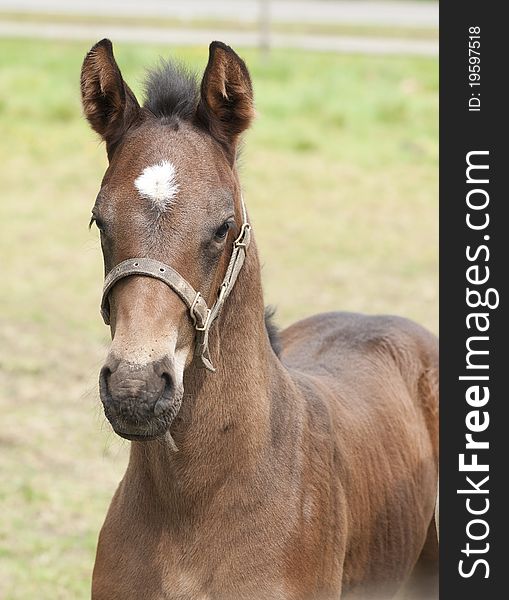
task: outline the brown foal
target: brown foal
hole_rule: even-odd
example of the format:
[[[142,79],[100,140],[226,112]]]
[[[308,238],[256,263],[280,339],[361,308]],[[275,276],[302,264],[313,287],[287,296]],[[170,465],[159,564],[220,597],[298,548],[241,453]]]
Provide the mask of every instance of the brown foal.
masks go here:
[[[99,381],[105,413],[116,433],[132,441],[128,468],[114,496],[99,538],[92,588],[93,600],[163,599],[174,600],[287,600],[367,598],[435,598],[437,545],[433,520],[436,492],[438,449],[437,340],[421,327],[401,318],[340,313],[321,314],[292,325],[277,337],[265,319],[259,260],[248,217],[244,212],[236,164],[239,138],[254,116],[252,86],[246,66],[231,48],[214,41],[200,88],[184,69],[167,62],[147,77],[147,101],[141,107],[120,74],[108,39],[96,44],[85,57],[81,76],[82,101],[87,120],[106,142],[109,164],[91,217],[100,229],[107,284],[102,308],[111,325],[112,344]]]

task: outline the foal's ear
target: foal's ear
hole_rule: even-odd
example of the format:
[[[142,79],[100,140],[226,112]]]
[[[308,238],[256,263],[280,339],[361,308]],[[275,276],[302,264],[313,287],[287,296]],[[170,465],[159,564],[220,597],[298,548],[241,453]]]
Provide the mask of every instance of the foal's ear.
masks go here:
[[[233,160],[239,135],[248,128],[254,116],[253,93],[249,73],[243,60],[228,46],[216,41],[211,43],[209,50],[209,60],[203,76],[200,99],[197,110],[197,121],[208,130],[215,139],[224,145]]]
[[[122,136],[140,115],[140,107],[133,93],[124,81],[119,68],[115,60],[111,40],[103,39],[91,48],[84,60],[81,72],[81,94],[84,113],[92,128],[101,135],[107,145],[108,157],[112,153],[115,146]]]

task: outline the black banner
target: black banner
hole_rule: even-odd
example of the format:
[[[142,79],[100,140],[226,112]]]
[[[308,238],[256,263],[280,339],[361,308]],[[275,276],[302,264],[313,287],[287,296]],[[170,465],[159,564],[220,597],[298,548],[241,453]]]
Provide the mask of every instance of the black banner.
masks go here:
[[[507,596],[504,584],[509,575],[506,546],[508,535],[506,512],[509,508],[509,426],[505,374],[509,372],[508,329],[505,325],[509,271],[506,265],[509,254],[506,243],[509,238],[506,212],[509,159],[504,138],[509,134],[507,110],[507,52],[504,42],[509,37],[503,13],[504,2],[449,1],[440,3],[440,340],[441,347],[440,422],[441,444],[440,477],[440,596],[442,600],[496,599]]]

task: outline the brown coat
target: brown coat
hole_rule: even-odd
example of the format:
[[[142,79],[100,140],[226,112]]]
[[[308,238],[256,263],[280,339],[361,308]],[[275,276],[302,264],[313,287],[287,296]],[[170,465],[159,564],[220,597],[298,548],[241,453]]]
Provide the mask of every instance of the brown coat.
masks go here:
[[[132,441],[129,466],[115,494],[99,538],[92,588],[93,600],[313,600],[391,598],[409,582],[414,598],[431,598],[436,580],[437,545],[433,522],[438,464],[437,343],[432,335],[406,319],[339,313],[321,314],[291,326],[281,333],[281,354],[277,357],[266,330],[258,251],[253,239],[242,271],[211,333],[210,352],[217,372],[203,371],[193,360],[193,330],[186,307],[161,281],[134,275],[115,284],[109,297],[113,342],[101,376],[101,400],[114,430]],[[229,47],[214,42],[197,102],[193,86],[168,66],[142,108],[123,80],[106,39],[88,53],[81,72],[84,111],[93,128],[106,140],[110,164],[92,215],[100,228],[106,271],[130,257],[150,257],[173,267],[212,303],[225,272],[234,237],[241,223],[240,188],[235,163],[237,139],[253,117],[252,88],[245,64]],[[137,192],[133,183],[149,165],[171,163],[178,179],[178,197],[167,211]]]

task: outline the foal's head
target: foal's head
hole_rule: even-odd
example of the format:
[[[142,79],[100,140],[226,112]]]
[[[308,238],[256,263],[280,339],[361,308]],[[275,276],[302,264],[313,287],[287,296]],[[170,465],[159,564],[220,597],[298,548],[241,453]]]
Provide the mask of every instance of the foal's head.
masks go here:
[[[252,87],[246,66],[233,50],[218,42],[211,43],[209,59],[200,88],[189,74],[169,63],[149,74],[146,86],[147,100],[142,107],[124,80],[115,61],[110,40],[103,40],[92,48],[85,58],[81,75],[81,88],[84,113],[91,126],[105,140],[109,163],[92,214],[92,221],[99,227],[106,274],[123,261],[135,257],[150,258],[173,267],[195,290],[199,290],[210,308],[215,299],[242,224],[241,195],[235,164],[239,136],[248,127],[253,116]],[[183,371],[193,359],[195,333],[188,308],[179,296],[160,280],[151,277],[131,275],[116,282],[107,298],[113,340],[109,354],[100,376],[100,392],[106,415],[117,433],[129,439],[152,439],[165,433],[179,408],[183,391]]]

